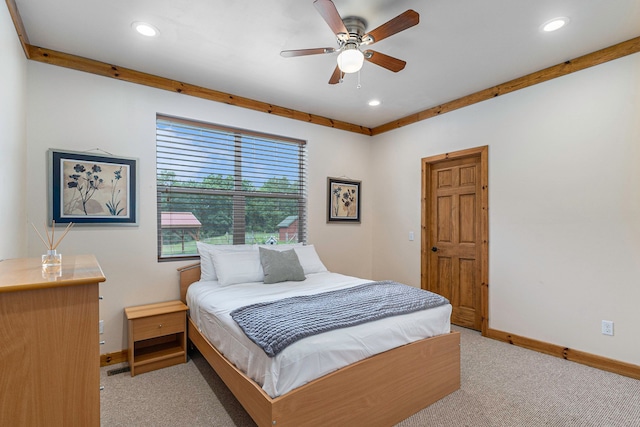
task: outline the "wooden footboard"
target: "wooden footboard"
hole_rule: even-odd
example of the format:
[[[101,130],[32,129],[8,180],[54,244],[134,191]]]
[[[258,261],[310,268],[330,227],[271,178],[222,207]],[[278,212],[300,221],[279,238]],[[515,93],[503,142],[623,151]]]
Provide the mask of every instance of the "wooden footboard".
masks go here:
[[[293,427],[326,425],[371,426],[392,426],[460,388],[460,334],[456,332],[426,339],[393,349],[345,367],[311,382],[277,398],[272,398],[263,391],[260,386],[227,361],[199,331],[190,318],[188,324],[188,337],[198,349],[259,426]],[[192,270],[198,266],[189,266],[188,273],[190,277],[181,282],[181,287],[197,274]]]
[[[287,427],[330,425],[371,426],[391,426],[403,420],[447,395],[460,388],[460,335],[455,332],[415,342],[374,356],[334,372],[274,399],[268,396],[259,385],[247,377],[224,358],[197,329],[189,318],[188,334],[190,339],[260,427],[274,426]]]

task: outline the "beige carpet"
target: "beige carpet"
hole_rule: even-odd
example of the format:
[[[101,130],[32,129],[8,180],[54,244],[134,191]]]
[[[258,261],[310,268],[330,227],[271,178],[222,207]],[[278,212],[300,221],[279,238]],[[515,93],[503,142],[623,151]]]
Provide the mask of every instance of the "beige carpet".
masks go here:
[[[482,337],[477,332],[453,327],[461,332],[462,388],[401,423],[397,427],[431,426],[480,427],[523,426],[640,427],[640,381],[598,370]],[[101,426],[184,426],[247,427],[255,425],[231,393],[199,354],[195,353],[188,363],[132,377],[128,372],[109,376],[107,372],[121,366],[101,367],[101,383],[105,387],[101,395]]]

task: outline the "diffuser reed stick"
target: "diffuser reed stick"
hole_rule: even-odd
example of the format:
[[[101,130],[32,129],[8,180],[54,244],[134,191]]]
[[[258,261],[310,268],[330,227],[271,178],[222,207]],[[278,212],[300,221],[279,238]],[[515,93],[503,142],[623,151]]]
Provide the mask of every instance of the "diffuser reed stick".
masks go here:
[[[53,247],[54,251],[55,250],[73,226],[75,224],[72,222],[70,222],[67,227],[66,227],[64,232],[57,242],[55,244]],[[53,242],[53,239],[52,240]]]
[[[47,243],[42,236],[35,226],[31,223],[32,226],[36,232],[43,243],[47,249],[50,249],[50,244]]]
[[[47,237],[46,241],[38,230],[32,222],[31,224],[34,229],[42,242],[48,250],[55,250],[70,230],[73,227],[74,223],[70,222],[65,229],[65,230],[61,237],[60,236],[56,243],[55,238],[55,219],[52,226],[51,235],[49,232],[46,222],[45,223],[45,232]]]

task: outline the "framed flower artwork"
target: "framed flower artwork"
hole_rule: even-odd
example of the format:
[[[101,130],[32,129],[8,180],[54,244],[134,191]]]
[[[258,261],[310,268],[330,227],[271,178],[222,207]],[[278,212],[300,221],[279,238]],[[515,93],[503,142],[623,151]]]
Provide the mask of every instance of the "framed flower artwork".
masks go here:
[[[347,179],[329,177],[327,185],[328,200],[327,203],[327,222],[345,222],[360,223],[361,191],[361,182]]]
[[[111,225],[137,225],[137,159],[100,155],[90,153],[65,151],[49,149],[49,218],[58,224],[63,223]]]

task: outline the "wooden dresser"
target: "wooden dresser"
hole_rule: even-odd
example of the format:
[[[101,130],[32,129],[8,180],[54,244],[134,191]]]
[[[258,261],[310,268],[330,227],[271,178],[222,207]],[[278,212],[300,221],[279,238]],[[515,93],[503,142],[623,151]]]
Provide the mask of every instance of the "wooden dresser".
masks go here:
[[[106,280],[94,255],[63,256],[61,273],[46,274],[42,271],[41,260],[37,258],[3,260],[0,266],[0,426],[100,426],[100,405],[99,318],[99,283]]]

